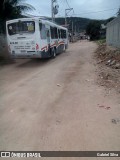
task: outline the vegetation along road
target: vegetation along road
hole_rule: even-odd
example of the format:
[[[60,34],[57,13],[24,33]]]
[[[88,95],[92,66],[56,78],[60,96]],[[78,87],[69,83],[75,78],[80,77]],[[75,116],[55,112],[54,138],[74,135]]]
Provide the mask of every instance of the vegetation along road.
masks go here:
[[[36,151],[44,150],[46,151],[50,150],[72,151],[112,151],[110,150],[117,151],[120,149],[120,100],[114,91],[107,95],[104,87],[97,84],[97,77],[98,79],[96,61],[94,58],[94,53],[97,47],[96,43],[84,41],[71,44],[66,52],[59,55],[55,59],[43,60],[27,60],[21,59],[15,61],[15,63],[6,65],[0,66],[0,150],[18,150],[23,151],[27,150]],[[84,158],[86,160],[94,159],[92,158]],[[113,119],[117,119],[116,123],[114,123]],[[110,158],[99,158],[107,160]],[[68,159],[76,159],[74,158],[65,158]],[[118,158],[112,158],[112,160],[116,159]],[[77,158],[82,160],[83,158]]]

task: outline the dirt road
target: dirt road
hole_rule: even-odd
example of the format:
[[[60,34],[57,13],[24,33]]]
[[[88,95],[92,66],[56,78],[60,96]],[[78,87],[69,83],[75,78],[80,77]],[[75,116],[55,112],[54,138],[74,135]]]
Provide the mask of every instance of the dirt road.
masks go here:
[[[93,42],[78,42],[70,45],[68,50],[60,55],[57,56],[56,59],[46,60],[16,60],[15,63],[0,67],[0,150],[25,150],[38,151],[42,150],[65,151],[103,151],[109,150],[118,151],[120,147],[120,98],[113,92],[107,94],[103,87],[97,85],[97,68],[94,56],[94,52],[97,47]],[[117,119],[117,123],[114,123],[113,119]],[[86,160],[88,158],[77,158]],[[112,158],[113,160],[118,158]]]

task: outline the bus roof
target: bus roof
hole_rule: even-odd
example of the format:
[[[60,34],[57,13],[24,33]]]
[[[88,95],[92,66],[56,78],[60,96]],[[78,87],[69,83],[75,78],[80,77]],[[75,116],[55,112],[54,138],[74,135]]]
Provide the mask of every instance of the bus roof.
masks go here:
[[[67,30],[67,28],[61,26],[51,21],[44,19],[43,19],[39,17],[33,17],[31,18],[23,18],[15,19],[7,21],[6,20],[6,24],[12,23],[20,20],[23,21],[21,20],[26,21],[31,20],[36,21],[34,20],[40,21],[45,24],[47,24],[53,27],[57,27],[61,29]]]

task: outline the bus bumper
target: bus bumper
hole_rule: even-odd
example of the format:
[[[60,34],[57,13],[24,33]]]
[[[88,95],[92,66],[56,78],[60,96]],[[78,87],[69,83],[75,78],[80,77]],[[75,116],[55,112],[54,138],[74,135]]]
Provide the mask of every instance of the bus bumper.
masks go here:
[[[41,58],[41,52],[40,51],[38,52],[28,52],[24,54],[22,53],[23,54],[19,53],[21,54],[17,53],[19,54],[14,53],[13,55],[11,52],[11,57],[14,59],[22,59],[35,58]]]
[[[11,57],[14,59],[22,59],[35,58],[50,58],[51,57],[51,53],[47,51],[48,52],[42,51],[38,51],[40,52],[32,52],[24,54],[20,54],[22,53],[18,54],[14,53],[13,55],[11,52]]]

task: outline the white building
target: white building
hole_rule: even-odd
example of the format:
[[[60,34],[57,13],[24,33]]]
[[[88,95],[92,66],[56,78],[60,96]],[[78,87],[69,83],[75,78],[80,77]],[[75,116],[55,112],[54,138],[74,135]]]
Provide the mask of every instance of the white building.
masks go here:
[[[106,41],[108,45],[112,45],[112,46],[120,48],[120,16],[119,16],[107,24],[107,28]]]

